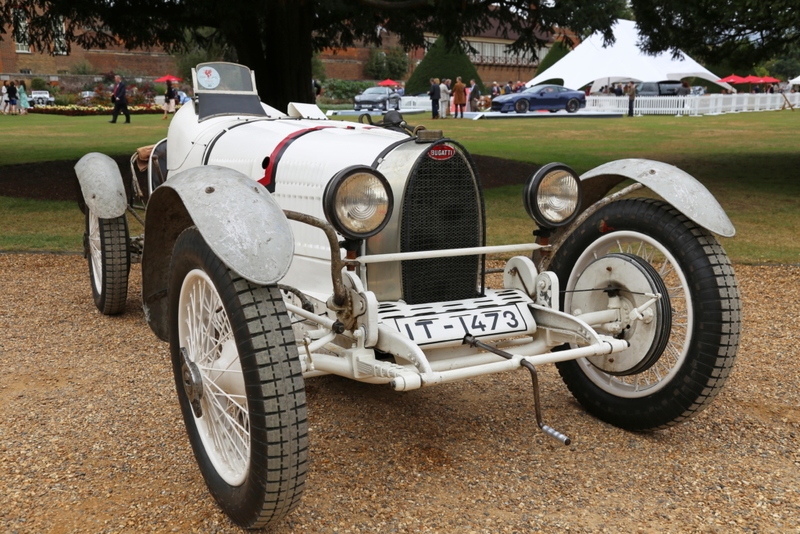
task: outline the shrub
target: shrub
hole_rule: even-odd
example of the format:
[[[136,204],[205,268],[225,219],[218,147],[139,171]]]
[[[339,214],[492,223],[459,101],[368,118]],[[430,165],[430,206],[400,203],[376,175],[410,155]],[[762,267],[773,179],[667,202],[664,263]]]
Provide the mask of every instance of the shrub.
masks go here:
[[[49,87],[47,83],[43,78],[36,77],[31,80],[30,85],[30,90],[49,90]]]
[[[386,49],[385,62],[386,60],[386,78],[390,78],[396,81],[405,78],[409,67],[409,62],[407,54],[402,49],[397,47]]]
[[[336,79],[328,79],[323,84],[323,93],[326,98],[330,100],[352,100],[354,96],[358,94],[367,88],[374,86],[373,82],[356,81]]]
[[[364,72],[367,77],[378,80],[389,78],[397,80],[405,77],[408,69],[408,58],[404,51],[396,46],[385,50],[374,48],[370,49],[369,54],[369,58],[364,67]]]
[[[425,56],[407,81],[405,93],[409,95],[429,92],[431,78],[451,78],[454,84],[456,79],[460,75],[464,84],[468,85],[470,79],[475,79],[482,94],[487,94],[476,68],[459,44],[448,46],[441,35],[427,52]]]
[[[72,72],[77,75],[91,75],[96,74],[96,70],[91,63],[86,60],[81,61],[76,63],[72,66]]]
[[[327,77],[324,64],[318,54],[314,54],[312,57],[312,77],[317,80],[321,83],[325,81]]]
[[[369,51],[369,57],[364,66],[364,74],[369,78],[379,80],[386,78],[386,55],[384,51],[376,48],[371,48]]]

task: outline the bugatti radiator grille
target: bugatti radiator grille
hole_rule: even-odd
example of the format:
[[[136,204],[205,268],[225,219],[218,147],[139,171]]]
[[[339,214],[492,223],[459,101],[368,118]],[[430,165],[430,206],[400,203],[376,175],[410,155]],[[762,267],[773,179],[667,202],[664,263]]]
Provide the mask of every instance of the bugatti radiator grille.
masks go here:
[[[452,150],[452,144],[445,147],[455,152],[448,159],[436,159],[430,155],[443,144],[431,148],[430,152],[420,158],[409,180],[403,206],[403,220],[401,230],[401,252],[407,252],[484,246],[483,200],[473,168],[460,150]],[[411,260],[402,262],[403,299],[410,304],[468,299],[476,297],[482,284],[481,276],[483,261],[481,256],[458,257]]]

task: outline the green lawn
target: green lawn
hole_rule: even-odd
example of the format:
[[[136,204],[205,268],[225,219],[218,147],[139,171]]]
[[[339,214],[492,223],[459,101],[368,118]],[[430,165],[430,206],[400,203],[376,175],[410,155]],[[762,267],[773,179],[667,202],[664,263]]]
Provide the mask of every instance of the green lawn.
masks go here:
[[[780,111],[697,117],[658,116],[616,119],[551,118],[535,120],[451,120],[431,122],[427,115],[408,116],[409,123],[444,129],[444,135],[456,139],[474,153],[542,164],[553,161],[565,162],[581,173],[610,160],[630,157],[655,159],[676,165],[696,177],[718,198],[737,228],[737,237],[721,240],[735,263],[800,263],[800,180],[797,175],[800,168],[800,112]],[[31,115],[24,117],[0,117],[0,135],[4,140],[0,155],[0,165],[38,161],[80,158],[85,152],[98,151],[113,155],[129,155],[137,148],[165,137],[168,123],[156,115],[133,115],[131,125],[107,124],[108,116],[74,117]],[[0,198],[0,250],[79,250],[83,219],[72,203],[47,203]],[[522,209],[520,185],[487,190],[488,233],[490,244],[529,240],[532,225]]]
[[[153,144],[166,136],[169,121],[163,121],[161,114],[131,115],[131,124],[124,124],[124,116],[115,124],[109,124],[110,115],[104,115],[81,117],[72,117],[52,115],[29,114],[24,116],[0,116],[0,135],[3,139],[0,155],[0,167],[4,165],[42,161],[50,161],[79,158],[88,152],[100,152],[112,155],[132,154],[136,148]]]

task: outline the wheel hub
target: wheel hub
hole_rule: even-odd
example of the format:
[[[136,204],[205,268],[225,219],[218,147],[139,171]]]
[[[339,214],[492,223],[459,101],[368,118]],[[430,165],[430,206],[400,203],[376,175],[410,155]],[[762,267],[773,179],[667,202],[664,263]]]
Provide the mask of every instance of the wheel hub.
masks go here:
[[[198,366],[188,358],[187,352],[185,348],[181,347],[182,380],[185,393],[192,407],[195,417],[200,418],[203,414],[201,402],[203,395],[203,382],[202,375]]]
[[[667,290],[661,278],[651,265],[637,256],[623,253],[613,253],[601,257],[589,264],[577,279],[571,305],[572,310],[577,313],[593,312],[608,309],[618,309],[619,321],[592,326],[615,337],[627,340],[631,347],[619,353],[588,358],[592,365],[609,374],[622,376],[640,373],[653,365],[659,358],[668,339],[671,327],[671,312]],[[636,309],[650,299],[646,294],[660,294],[661,298],[641,311],[641,316],[635,319]]]

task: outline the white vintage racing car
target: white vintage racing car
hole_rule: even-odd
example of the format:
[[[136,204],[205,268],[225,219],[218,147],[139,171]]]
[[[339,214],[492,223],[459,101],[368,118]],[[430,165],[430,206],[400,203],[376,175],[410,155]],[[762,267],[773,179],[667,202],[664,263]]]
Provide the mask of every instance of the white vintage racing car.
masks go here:
[[[133,156],[131,178],[124,180],[115,162],[103,154],[89,153],[76,164],[86,222],[85,246],[95,304],[103,314],[118,314],[125,310],[130,263],[141,260],[144,311],[151,330],[169,345],[180,404],[193,450],[211,493],[234,522],[246,528],[264,527],[281,519],[298,504],[305,483],[308,449],[304,380],[330,373],[403,391],[524,368],[532,375],[536,421],[544,433],[566,445],[570,439],[542,422],[535,365],[553,363],[578,401],[594,416],[628,430],[660,429],[679,423],[706,408],[725,383],[737,353],[741,306],[733,270],[715,235],[732,236],[735,229],[719,204],[697,180],[673,166],[646,160],[615,160],[579,176],[565,164],[547,164],[527,180],[522,201],[536,228],[534,243],[485,246],[485,210],[480,179],[467,150],[433,130],[410,129],[397,112],[388,112],[380,124],[331,121],[314,105],[291,104],[287,115],[260,102],[252,73],[241,65],[215,62],[198,65],[193,74],[194,98],[175,114],[167,138]],[[501,287],[486,287],[488,254],[505,256]],[[145,236],[129,237],[127,215],[143,220]],[[664,200],[630,197],[639,188],[647,188]],[[609,196],[611,189],[627,178],[632,184]]]

